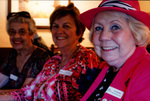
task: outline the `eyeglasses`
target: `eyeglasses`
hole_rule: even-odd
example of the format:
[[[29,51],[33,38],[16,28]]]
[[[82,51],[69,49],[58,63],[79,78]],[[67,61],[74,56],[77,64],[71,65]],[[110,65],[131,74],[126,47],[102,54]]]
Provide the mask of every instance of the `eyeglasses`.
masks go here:
[[[26,30],[22,28],[18,30],[18,33],[16,30],[12,29],[11,28],[8,33],[10,36],[14,36],[17,32],[20,36],[24,36],[28,31],[26,31]]]
[[[9,20],[9,18],[18,16],[18,17],[31,18],[30,14],[29,13],[25,11],[20,11],[22,12],[16,12],[18,13],[12,12],[14,13],[9,13],[7,17],[7,20]]]

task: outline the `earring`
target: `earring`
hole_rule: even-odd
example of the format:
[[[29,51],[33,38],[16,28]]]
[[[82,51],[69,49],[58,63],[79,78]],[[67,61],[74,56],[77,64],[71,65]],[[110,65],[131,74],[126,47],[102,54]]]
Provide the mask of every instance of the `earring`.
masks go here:
[[[75,45],[77,46],[77,47],[81,45],[79,43]]]

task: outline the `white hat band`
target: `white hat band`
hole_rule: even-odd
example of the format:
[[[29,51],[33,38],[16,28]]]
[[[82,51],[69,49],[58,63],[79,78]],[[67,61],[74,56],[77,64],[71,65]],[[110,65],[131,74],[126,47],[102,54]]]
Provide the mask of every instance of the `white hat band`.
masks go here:
[[[128,10],[137,10],[130,5],[126,3],[116,0],[110,0],[108,1],[103,2],[100,6],[99,4],[99,7],[117,7],[122,8]]]

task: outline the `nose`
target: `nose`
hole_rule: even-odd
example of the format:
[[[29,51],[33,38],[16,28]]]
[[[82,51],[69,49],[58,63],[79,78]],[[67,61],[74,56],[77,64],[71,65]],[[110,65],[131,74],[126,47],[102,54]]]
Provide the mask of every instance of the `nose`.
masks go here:
[[[59,27],[57,31],[57,33],[62,34],[64,31],[65,30],[61,27]]]
[[[20,38],[20,35],[17,31],[16,34],[13,36],[16,38]]]
[[[106,41],[111,39],[111,35],[112,35],[110,30],[104,29],[101,33],[99,37],[99,40],[102,41]]]

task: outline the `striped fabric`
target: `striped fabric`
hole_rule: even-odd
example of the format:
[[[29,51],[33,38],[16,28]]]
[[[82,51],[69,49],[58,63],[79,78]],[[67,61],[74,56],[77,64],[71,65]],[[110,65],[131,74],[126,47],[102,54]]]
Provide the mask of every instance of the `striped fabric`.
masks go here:
[[[101,7],[117,7],[122,8],[128,10],[137,10],[130,5],[124,2],[117,0],[109,0],[104,2],[100,5],[98,6]]]

